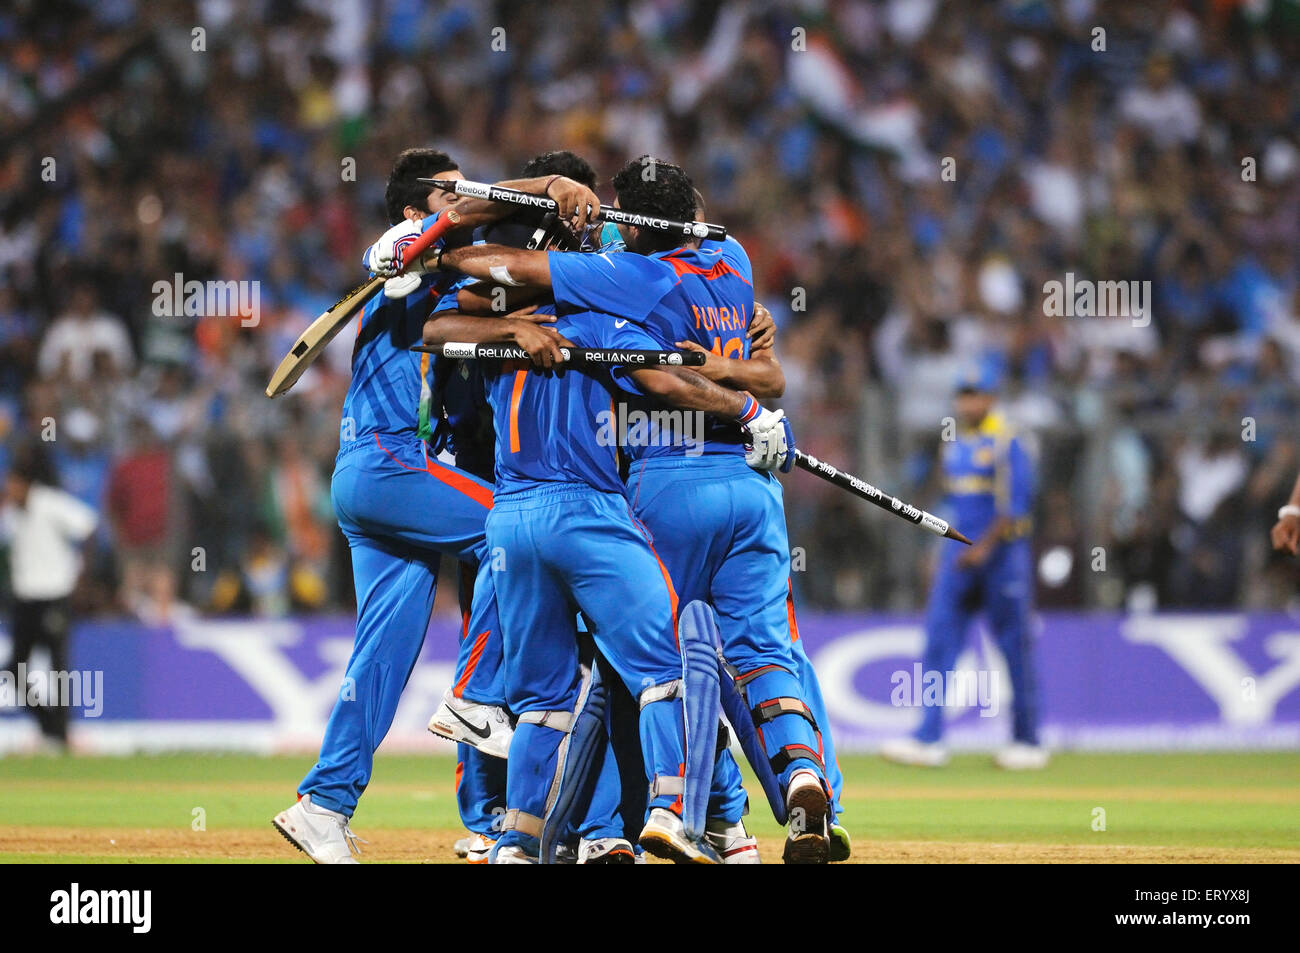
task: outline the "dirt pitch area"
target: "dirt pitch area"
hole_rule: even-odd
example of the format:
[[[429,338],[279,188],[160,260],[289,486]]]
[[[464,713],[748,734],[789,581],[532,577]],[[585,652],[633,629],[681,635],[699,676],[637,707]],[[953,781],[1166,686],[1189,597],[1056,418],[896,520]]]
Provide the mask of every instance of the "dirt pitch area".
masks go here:
[[[31,861],[83,858],[114,862],[305,862],[305,856],[295,850],[268,824],[265,830],[249,829],[204,832],[126,828],[83,829],[0,826],[0,854],[26,854]],[[1162,847],[1117,845],[1078,845],[886,840],[855,843],[854,863],[1246,863],[1300,863],[1300,850],[1265,848]],[[451,846],[464,832],[452,830],[386,829],[371,832],[362,848],[364,862],[391,863],[455,863]],[[764,863],[780,863],[780,841],[764,837],[761,850]]]

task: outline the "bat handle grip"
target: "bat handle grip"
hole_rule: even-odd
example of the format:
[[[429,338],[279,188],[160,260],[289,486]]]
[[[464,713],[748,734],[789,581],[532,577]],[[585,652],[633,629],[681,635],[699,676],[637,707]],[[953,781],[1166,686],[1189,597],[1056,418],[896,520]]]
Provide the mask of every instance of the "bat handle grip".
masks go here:
[[[461,222],[461,215],[451,208],[442,212],[437,221],[417,237],[415,241],[408,245],[403,253],[403,269],[407,267],[421,256],[440,238]]]

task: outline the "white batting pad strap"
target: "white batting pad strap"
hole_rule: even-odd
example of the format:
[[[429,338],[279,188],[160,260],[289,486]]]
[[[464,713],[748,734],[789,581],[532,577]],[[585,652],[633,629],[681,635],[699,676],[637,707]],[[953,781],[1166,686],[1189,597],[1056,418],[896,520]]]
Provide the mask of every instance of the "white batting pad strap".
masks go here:
[[[651,686],[642,691],[639,696],[639,706],[642,710],[648,705],[655,702],[671,700],[678,696],[681,685],[681,679],[676,679],[659,685]]]
[[[651,784],[649,790],[649,797],[652,799],[658,796],[670,796],[679,797],[683,795],[685,788],[684,779],[679,776],[668,776],[658,775]]]
[[[542,821],[539,817],[521,811],[517,809],[508,809],[503,816],[499,828],[501,832],[516,830],[525,835],[540,838],[542,830]]]
[[[571,730],[573,719],[573,712],[567,711],[528,711],[519,715],[518,719],[519,723],[534,724],[554,730],[567,733]]]

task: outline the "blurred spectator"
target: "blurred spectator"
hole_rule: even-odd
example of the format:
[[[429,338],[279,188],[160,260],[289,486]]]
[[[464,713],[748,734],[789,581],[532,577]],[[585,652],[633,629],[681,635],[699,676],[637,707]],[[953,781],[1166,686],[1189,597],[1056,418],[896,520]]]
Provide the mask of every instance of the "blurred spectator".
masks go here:
[[[108,510],[121,563],[121,598],[123,605],[143,618],[167,620],[176,587],[174,583],[178,521],[174,497],[175,485],[174,463],[167,447],[161,443],[148,420],[137,416],[130,425],[129,447],[115,464],[110,474],[107,494]]]
[[[38,358],[38,369],[43,376],[79,383],[89,379],[97,357],[102,354],[106,357],[114,373],[122,374],[130,371],[133,364],[133,353],[128,334],[120,318],[99,309],[96,290],[90,282],[80,281],[70,290],[68,310],[51,324],[43,339]]]
[[[922,504],[957,367],[975,359],[996,367],[1009,384],[1002,411],[1041,447],[1040,545],[1107,550],[1107,571],[1068,576],[1061,597],[1091,605],[1287,604],[1300,575],[1273,559],[1252,525],[1285,500],[1300,363],[1300,25],[1293,2],[1135,4],[1126,0],[711,3],[671,0],[598,7],[574,0],[493,6],[461,0],[251,4],[74,0],[0,8],[0,442],[28,439],[54,424],[67,487],[87,500],[107,478],[105,546],[89,566],[92,584],[161,619],[182,603],[278,614],[286,604],[278,565],[287,560],[290,607],[338,609],[349,599],[346,549],[330,514],[328,489],[350,349],[337,342],[284,402],[268,403],[260,389],[299,331],[359,278],[358,251],[383,228],[382,189],[392,156],[414,144],[449,149],[470,178],[497,179],[548,148],[574,148],[605,173],[638,152],[659,152],[690,170],[714,218],[744,243],[755,265],[755,293],[778,317],[790,412],[801,443]],[[911,608],[923,602],[927,539],[796,474],[784,479],[792,545],[804,546],[811,572],[795,584],[813,606]],[[1046,283],[1151,282],[1147,311],[1092,317],[1046,313]],[[175,314],[155,285],[220,279],[259,282],[259,315]],[[1248,569],[1201,586],[1216,561],[1239,557],[1241,567],[1270,567],[1270,584],[1252,589]],[[206,570],[183,572],[194,546],[204,549]],[[506,51],[488,48],[496,25],[505,26]],[[206,27],[206,51],[191,49],[194,25]]]

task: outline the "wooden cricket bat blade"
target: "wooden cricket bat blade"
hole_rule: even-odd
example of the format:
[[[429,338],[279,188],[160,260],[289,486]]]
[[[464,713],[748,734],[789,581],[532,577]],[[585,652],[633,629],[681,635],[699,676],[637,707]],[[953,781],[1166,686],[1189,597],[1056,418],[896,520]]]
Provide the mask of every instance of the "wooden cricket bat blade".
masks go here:
[[[353,289],[328,310],[316,318],[302,333],[272,375],[265,390],[266,396],[272,398],[279,396],[290,389],[342,328],[382,285],[385,279],[378,276]]]

